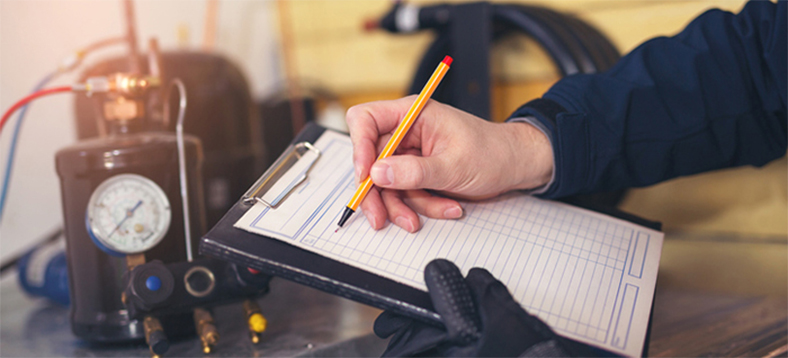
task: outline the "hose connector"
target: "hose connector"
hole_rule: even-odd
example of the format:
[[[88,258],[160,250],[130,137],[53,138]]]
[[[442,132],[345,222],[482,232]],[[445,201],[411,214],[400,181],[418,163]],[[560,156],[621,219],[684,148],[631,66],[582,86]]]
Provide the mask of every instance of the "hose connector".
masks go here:
[[[126,96],[138,96],[150,89],[160,87],[162,82],[160,77],[152,76],[141,76],[118,73],[108,76],[89,77],[84,84],[77,84],[73,86],[73,91],[84,91],[89,97],[94,93],[115,93]]]
[[[257,302],[251,299],[246,299],[243,303],[244,312],[247,319],[250,339],[254,345],[260,342],[260,334],[266,330],[267,326],[267,321],[263,315],[261,309],[257,303]]]

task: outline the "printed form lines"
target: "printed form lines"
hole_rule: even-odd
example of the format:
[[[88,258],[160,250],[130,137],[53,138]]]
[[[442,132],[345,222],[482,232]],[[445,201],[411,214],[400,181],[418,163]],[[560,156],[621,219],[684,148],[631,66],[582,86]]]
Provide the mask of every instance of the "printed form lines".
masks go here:
[[[609,349],[633,354],[633,344],[642,344],[643,315],[652,293],[655,272],[653,260],[658,260],[658,247],[663,241],[662,235],[629,223],[570,206],[512,193],[482,202],[464,203],[465,216],[459,220],[436,220],[423,218],[423,228],[413,235],[389,223],[380,231],[372,230],[363,215],[354,215],[340,231],[334,232],[346,200],[354,193],[351,145],[328,145],[332,138],[316,144],[328,160],[321,160],[314,167],[307,182],[291,195],[290,204],[273,211],[259,207],[250,215],[245,215],[243,225],[262,235],[274,234],[277,238],[322,255],[416,288],[424,289],[423,267],[434,258],[446,258],[456,263],[465,274],[471,267],[484,267],[504,283],[522,306],[549,324],[556,331],[584,342],[599,344]]]
[[[610,337],[616,301],[620,299],[616,289],[609,289],[621,284],[632,243],[632,229],[573,211],[565,211],[533,201],[520,205],[511,199],[491,210],[489,204],[466,204],[466,217],[462,220],[425,220],[422,229],[415,234],[410,234],[389,223],[382,231],[376,231],[364,223],[350,226],[333,235],[327,231],[334,228],[313,226],[303,237],[302,242],[324,252],[347,258],[361,266],[388,272],[402,281],[423,287],[423,267],[434,258],[446,258],[456,263],[464,272],[473,267],[484,267],[509,286],[513,294],[526,309],[544,319],[558,330],[600,342],[606,342]],[[341,192],[332,194],[333,199],[345,196],[354,189],[349,179]],[[322,215],[326,215],[335,205],[321,205]],[[330,212],[331,217],[339,216],[339,212]],[[360,214],[356,220],[365,220]]]

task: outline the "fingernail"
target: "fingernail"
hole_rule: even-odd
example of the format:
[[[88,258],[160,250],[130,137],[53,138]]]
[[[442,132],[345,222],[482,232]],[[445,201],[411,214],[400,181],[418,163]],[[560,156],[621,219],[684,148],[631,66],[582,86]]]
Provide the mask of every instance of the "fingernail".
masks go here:
[[[400,216],[395,219],[395,223],[396,225],[401,227],[407,231],[410,232],[414,232],[414,227],[410,220],[404,217]]]
[[[365,212],[365,215],[370,224],[373,228],[377,228],[377,223],[375,218],[372,214]]]
[[[458,206],[454,207],[452,207],[446,210],[445,209],[444,216],[447,218],[453,219],[460,218],[462,215],[462,208]]]
[[[372,166],[370,173],[372,177],[375,184],[382,185],[391,185],[394,178],[393,171],[390,166],[384,163],[377,163]]]
[[[362,182],[360,177],[361,173],[361,169],[360,167],[356,167],[355,170],[355,179],[356,183]]]

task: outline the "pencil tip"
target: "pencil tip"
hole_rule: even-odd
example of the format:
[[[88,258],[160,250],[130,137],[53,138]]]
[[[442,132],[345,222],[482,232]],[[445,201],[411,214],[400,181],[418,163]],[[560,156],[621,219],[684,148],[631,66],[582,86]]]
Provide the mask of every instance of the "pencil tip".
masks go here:
[[[335,233],[337,233],[339,229],[339,227],[337,227],[337,230],[336,228]]]

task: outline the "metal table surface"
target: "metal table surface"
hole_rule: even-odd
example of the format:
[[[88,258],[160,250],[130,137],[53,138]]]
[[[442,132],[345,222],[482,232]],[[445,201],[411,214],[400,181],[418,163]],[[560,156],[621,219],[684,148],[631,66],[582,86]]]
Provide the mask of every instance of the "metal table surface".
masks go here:
[[[372,325],[379,310],[280,279],[274,279],[270,294],[258,300],[269,322],[269,327],[259,344],[254,345],[249,341],[240,305],[236,304],[215,308],[214,315],[221,338],[211,356],[258,357],[264,356],[355,357],[379,356],[387,343],[371,334]],[[788,303],[785,297],[745,297],[727,294],[693,291],[662,285],[658,281],[653,313],[649,355],[666,357],[715,356],[784,357],[788,355]],[[144,343],[121,346],[100,346],[87,344],[72,336],[68,321],[68,310],[42,299],[31,299],[20,291],[14,274],[6,274],[0,282],[0,357],[48,357],[53,356],[76,357],[149,357],[149,351]],[[204,357],[198,338],[193,337],[172,343],[165,357]]]
[[[214,350],[209,356],[257,357],[264,356],[360,356],[379,355],[385,347],[386,341],[378,338],[371,333],[374,320],[381,311],[376,309],[281,279],[274,279],[271,283],[271,293],[258,300],[268,323],[268,329],[261,335],[261,342],[256,345],[249,340],[243,312],[240,304],[231,304],[215,308],[213,312],[220,339]],[[18,286],[15,272],[8,272],[0,280],[0,357],[150,357],[150,352],[144,342],[124,345],[101,345],[89,344],[76,338],[69,329],[69,309],[40,298],[31,298],[25,295]],[[198,337],[194,336],[172,343],[165,357],[200,357],[204,356]]]

